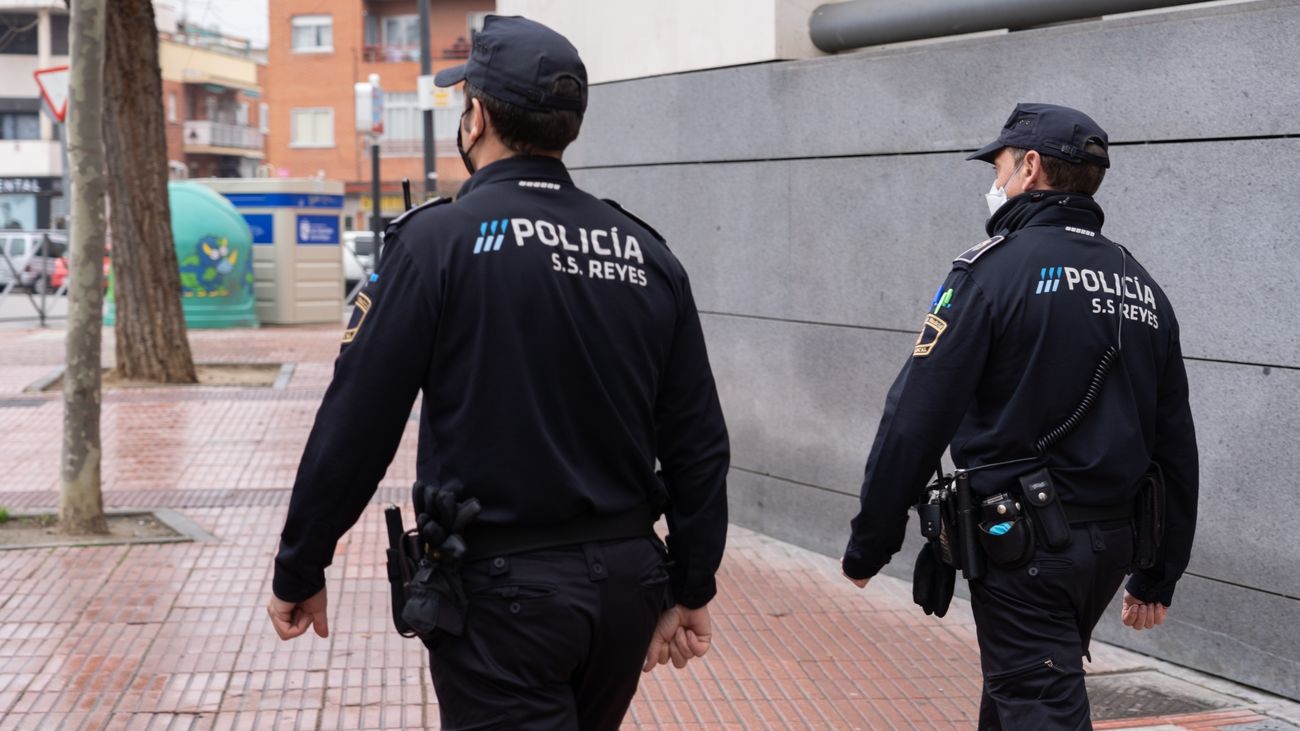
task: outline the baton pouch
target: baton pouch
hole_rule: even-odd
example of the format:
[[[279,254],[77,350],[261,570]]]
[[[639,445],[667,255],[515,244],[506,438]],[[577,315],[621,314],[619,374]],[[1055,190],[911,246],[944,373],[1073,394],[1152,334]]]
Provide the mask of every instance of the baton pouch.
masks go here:
[[[989,561],[1002,568],[1015,568],[1024,564],[1034,555],[1035,543],[1032,525],[1027,517],[1021,513],[1019,504],[1010,496],[1004,493],[985,499],[981,504],[981,521],[978,527],[978,537],[980,545]]]
[[[1063,506],[1046,467],[1020,477],[1022,493],[1025,503],[1040,531],[1040,536],[1048,549],[1059,552],[1070,544],[1070,526]]]
[[[927,614],[942,618],[946,614],[954,593],[956,569],[940,560],[937,542],[927,542],[918,554],[914,569],[913,582],[913,599]]]
[[[1165,485],[1161,468],[1154,462],[1138,484],[1134,514],[1135,544],[1134,569],[1148,569],[1154,567],[1158,562],[1164,536]]]

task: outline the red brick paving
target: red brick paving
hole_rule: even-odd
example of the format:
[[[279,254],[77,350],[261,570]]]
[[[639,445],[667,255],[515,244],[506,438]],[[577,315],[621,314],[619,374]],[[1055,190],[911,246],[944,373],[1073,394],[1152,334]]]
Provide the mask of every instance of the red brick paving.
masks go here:
[[[265,616],[273,554],[296,464],[321,395],[331,375],[339,327],[191,333],[196,359],[203,362],[295,362],[297,367],[286,390],[187,387],[110,392],[103,401],[105,504],[175,506],[219,540],[213,543],[34,549],[0,552],[0,729],[366,729],[437,728],[437,709],[421,644],[398,637],[391,628],[383,561],[384,528],[378,499],[342,543],[329,574],[331,637],[279,642]],[[713,611],[716,638],[710,655],[681,672],[662,667],[644,678],[624,725],[630,729],[943,729],[972,727],[979,692],[978,661],[969,613],[960,602],[946,621],[927,619],[911,603],[908,585],[882,577],[861,593],[840,578],[833,560],[733,527]],[[55,503],[62,417],[58,395],[43,395],[44,404],[0,408],[0,506],[49,506]],[[0,330],[0,401],[12,399],[63,361],[63,343],[58,331]],[[1146,719],[1098,724],[1101,729],[1167,723],[1204,730],[1261,720],[1250,710],[1166,719]],[[415,422],[409,423],[405,440],[381,487],[383,497],[402,496],[414,477]],[[1102,646],[1092,670],[1115,671],[1139,665],[1138,656]]]

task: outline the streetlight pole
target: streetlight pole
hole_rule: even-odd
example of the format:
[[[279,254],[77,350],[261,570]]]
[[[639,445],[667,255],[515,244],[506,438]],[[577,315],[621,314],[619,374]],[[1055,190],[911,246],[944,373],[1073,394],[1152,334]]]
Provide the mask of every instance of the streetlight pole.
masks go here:
[[[425,176],[424,183],[424,192],[426,200],[434,196],[437,188],[437,175],[436,166],[434,112],[432,105],[433,81],[432,77],[430,0],[419,0],[420,47],[421,77],[419,82],[423,121],[423,156]]]

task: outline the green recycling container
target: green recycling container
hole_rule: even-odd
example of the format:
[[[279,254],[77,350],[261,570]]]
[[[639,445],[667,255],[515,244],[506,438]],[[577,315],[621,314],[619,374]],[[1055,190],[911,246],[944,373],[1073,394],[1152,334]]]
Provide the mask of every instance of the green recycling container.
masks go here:
[[[179,269],[183,307],[187,327],[201,329],[257,327],[259,323],[255,308],[252,234],[244,218],[226,198],[200,183],[176,181],[168,184],[172,232]],[[116,314],[113,279],[110,275],[104,323],[113,326]]]

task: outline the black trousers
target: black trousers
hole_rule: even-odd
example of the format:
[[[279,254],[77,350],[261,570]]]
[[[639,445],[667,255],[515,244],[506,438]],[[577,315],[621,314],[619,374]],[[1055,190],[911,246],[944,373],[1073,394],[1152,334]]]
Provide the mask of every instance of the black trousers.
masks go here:
[[[550,549],[472,562],[461,570],[469,603],[463,636],[440,635],[428,642],[432,679],[438,699],[442,728],[448,731],[492,730],[529,731],[612,731],[618,728],[636,691],[645,654],[659,615],[670,606],[669,577],[666,568],[666,550],[657,538],[639,538]]]
[[[998,730],[1073,731],[1092,728],[1082,660],[1088,652],[1091,633],[1130,569],[1134,551],[1133,525],[1127,521],[1074,525],[1069,546],[1055,553],[1040,547],[1031,563],[1017,569],[1004,569],[989,564],[985,578],[970,582],[972,607],[976,626],[984,682],[978,729],[982,731]]]

